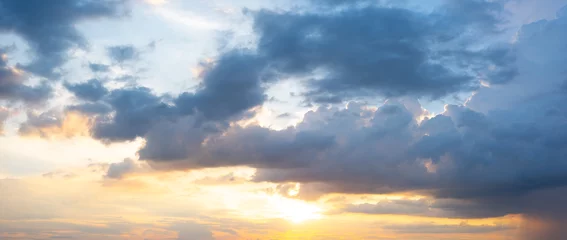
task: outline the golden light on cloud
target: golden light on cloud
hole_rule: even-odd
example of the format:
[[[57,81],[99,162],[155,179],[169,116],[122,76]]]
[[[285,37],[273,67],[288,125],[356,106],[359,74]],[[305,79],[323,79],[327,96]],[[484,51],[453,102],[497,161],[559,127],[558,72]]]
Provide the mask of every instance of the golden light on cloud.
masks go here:
[[[24,129],[20,129],[20,135],[25,136],[37,136],[47,138],[53,138],[51,137],[60,138],[67,138],[77,136],[88,136],[90,127],[89,126],[89,118],[85,116],[78,113],[72,112],[68,112],[65,116],[61,123],[52,125],[39,127],[31,126]]]

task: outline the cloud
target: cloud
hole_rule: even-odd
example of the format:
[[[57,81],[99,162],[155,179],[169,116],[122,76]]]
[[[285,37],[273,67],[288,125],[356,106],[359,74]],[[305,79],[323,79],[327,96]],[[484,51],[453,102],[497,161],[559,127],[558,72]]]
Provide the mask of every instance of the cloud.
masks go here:
[[[69,112],[61,113],[54,110],[46,111],[47,112],[38,113],[34,111],[28,111],[26,121],[20,124],[18,132],[21,136],[28,136],[46,138],[67,138],[77,136],[88,136],[90,127],[89,119],[85,116],[76,112]]]
[[[384,226],[383,229],[393,231],[397,233],[408,234],[443,234],[466,233],[479,234],[510,230],[511,228],[507,226],[497,225],[479,225],[481,226],[470,225],[465,222],[458,225],[441,225],[428,223],[418,224],[394,225]]]
[[[140,54],[139,50],[137,49],[132,45],[115,45],[117,46],[113,46],[107,47],[107,53],[110,58],[114,61],[118,63],[121,63],[134,60],[138,58]]]
[[[93,73],[104,72],[108,72],[110,70],[110,66],[109,65],[94,63],[89,63],[89,68]]]
[[[246,50],[234,50],[223,54],[219,59],[211,64],[202,63],[204,70],[202,74],[202,82],[195,93],[182,93],[175,101],[176,105],[185,113],[191,113],[196,110],[209,120],[224,120],[243,113],[248,110],[256,106],[260,106],[266,100],[265,89],[263,85],[268,74],[263,71],[263,62],[257,56]]]
[[[452,1],[429,14],[402,8],[371,5],[364,7],[347,7],[330,13],[306,12],[307,13],[261,11],[253,12],[255,30],[258,35],[258,54],[264,57],[269,64],[283,75],[308,76],[313,79],[305,83],[309,90],[304,94],[310,101],[335,103],[347,99],[379,95],[387,97],[410,95],[421,97],[439,98],[451,93],[478,89],[480,79],[494,84],[508,82],[516,76],[513,50],[509,47],[486,46],[480,47],[474,45],[473,39],[480,35],[489,36],[494,34],[500,22],[501,8],[498,4],[486,1],[467,0],[458,2]]]
[[[112,117],[106,115],[98,116],[95,120],[92,131],[93,137],[107,141],[122,141],[133,140],[137,137],[143,137],[151,127],[161,119],[176,115],[174,109],[170,106],[162,101],[160,97],[154,95],[150,89],[142,87],[118,89],[112,91],[105,97],[104,102],[109,105],[114,112]]]
[[[113,179],[119,179],[123,178],[126,174],[129,174],[138,172],[147,171],[148,169],[135,161],[131,159],[125,159],[121,162],[115,163],[111,163],[109,166],[106,174],[105,177]]]
[[[249,117],[248,112],[253,108],[261,105],[266,99],[263,74],[262,65],[255,57],[244,51],[234,51],[223,55],[220,59],[205,66],[201,83],[195,92],[185,92],[173,98],[169,96],[157,96],[150,89],[143,87],[124,88],[107,91],[100,82],[93,80],[83,84],[69,85],[68,89],[74,92],[80,98],[90,97],[90,100],[101,99],[97,104],[72,106],[71,108],[96,115],[92,131],[93,137],[106,141],[126,141],[145,136],[151,129],[156,127],[164,121],[174,122],[186,116],[191,116],[198,121],[194,124],[198,127],[203,123],[205,127],[227,125],[231,121]],[[106,106],[110,107],[111,115],[107,115]]]
[[[12,102],[17,101],[23,101],[27,103],[38,103],[50,97],[52,93],[52,88],[47,83],[43,82],[36,86],[32,86],[24,84],[27,79],[27,77],[23,71],[17,67],[11,66],[8,65],[8,54],[15,50],[15,46],[8,47],[0,47],[0,100],[7,100]]]
[[[322,107],[305,114],[303,120],[294,127],[278,131],[258,126],[230,127],[220,133],[207,134],[189,127],[189,124],[170,125],[168,131],[158,128],[147,137],[146,146],[140,150],[140,157],[156,168],[171,169],[189,169],[226,166],[250,166],[258,169],[254,180],[282,183],[297,182],[305,189],[323,194],[328,193],[371,193],[416,192],[437,199],[430,206],[444,212],[445,216],[478,218],[503,216],[509,214],[522,214],[540,225],[525,228],[527,239],[557,239],[565,233],[559,226],[565,222],[563,217],[554,214],[561,206],[556,205],[557,199],[564,199],[567,194],[561,190],[567,183],[567,165],[561,159],[565,159],[565,121],[567,109],[563,106],[567,96],[561,89],[565,81],[562,63],[565,57],[557,50],[564,48],[564,41],[555,41],[553,37],[563,38],[565,21],[560,14],[558,19],[533,23],[522,28],[515,46],[518,55],[514,57],[507,47],[491,47],[478,51],[460,50],[440,51],[433,54],[464,66],[471,62],[475,71],[484,77],[492,76],[490,82],[502,86],[479,89],[465,105],[447,105],[444,112],[435,116],[425,117],[418,102],[397,101],[394,97],[375,110],[352,101],[345,109]],[[307,39],[297,40],[291,29],[296,33],[313,21],[329,21],[326,16],[313,16],[307,14],[264,12],[257,13],[256,18],[267,18],[259,24],[271,25],[265,29],[274,39],[264,39],[267,35],[260,34],[259,52],[267,49],[263,59],[282,55],[271,67],[286,73],[305,73],[314,59],[326,64],[332,55],[323,58],[311,57],[311,48],[301,48]],[[391,208],[363,204],[356,211],[382,213]],[[476,3],[470,7],[472,16],[455,20],[466,23],[487,16],[477,12]],[[487,22],[473,22],[477,31],[495,31],[492,19]],[[338,93],[316,85],[311,85],[331,96],[348,96],[339,91],[350,88],[341,86]],[[422,211],[419,205],[407,205],[398,211],[410,213]],[[271,44],[287,37],[291,39],[285,44]],[[374,85],[356,85],[362,89],[373,89]],[[334,35],[322,35],[326,44]],[[368,15],[380,10],[390,14],[389,10],[370,9]],[[412,95],[411,85],[403,95]],[[175,144],[161,140],[168,136]],[[166,151],[179,153],[165,157]],[[519,68],[509,65],[517,60]],[[342,63],[332,68],[341,70]],[[519,82],[508,81],[514,76]],[[392,86],[380,85],[381,90]],[[273,48],[262,46],[263,41]],[[400,76],[391,75],[400,82]],[[419,90],[427,89],[417,84]],[[542,201],[534,204],[535,198]],[[352,78],[344,78],[356,83]]]
[[[21,66],[21,68],[34,74],[48,78],[58,78],[61,73],[57,70],[68,58],[67,51],[74,47],[86,48],[87,42],[76,28],[75,24],[81,21],[95,18],[108,17],[119,17],[124,15],[126,10],[125,1],[119,0],[108,0],[98,1],[84,0],[79,3],[72,0],[65,0],[50,2],[38,0],[26,1],[21,1],[1,0],[0,6],[0,31],[5,32],[12,32],[22,37],[28,44],[35,55],[31,62]]]
[[[146,142],[138,151],[140,159],[156,169],[179,170],[234,166],[248,166],[258,169],[253,181],[285,184],[292,182],[302,185],[297,196],[313,199],[328,193],[359,194],[377,194],[411,192],[427,195],[434,202],[385,202],[372,205],[349,206],[347,211],[383,214],[391,213],[478,218],[522,214],[549,224],[534,233],[538,236],[556,236],[563,219],[548,211],[546,201],[536,207],[528,205],[528,201],[567,184],[567,170],[565,145],[567,108],[563,107],[567,95],[560,88],[565,80],[559,69],[563,69],[562,42],[550,40],[555,36],[563,40],[565,18],[535,23],[523,27],[515,44],[492,45],[480,43],[498,33],[502,8],[493,1],[468,0],[458,4],[452,1],[429,13],[394,7],[368,6],[362,7],[344,6],[331,12],[278,12],[262,10],[251,13],[258,42],[254,49],[238,49],[222,52],[214,61],[202,63],[201,83],[195,91],[172,96],[155,94],[151,89],[139,86],[108,90],[98,81],[65,85],[77,97],[88,102],[67,107],[88,116],[91,136],[106,142],[129,141],[142,137]],[[279,79],[302,78],[308,90],[302,95],[310,102],[349,102],[346,107],[320,107],[306,113],[298,124],[282,130],[276,130],[256,125],[241,126],[233,122],[251,117],[255,109],[266,102],[265,88]],[[422,109],[416,98],[439,98],[449,94],[472,90],[476,92],[465,105],[447,105],[442,113],[432,116]],[[55,115],[30,113],[28,122],[20,128],[22,134],[48,135],[55,129],[64,129],[64,121]],[[139,51],[129,45],[109,47],[108,52],[113,61],[121,63],[135,59]],[[107,178],[120,178],[139,169],[135,161],[127,160],[110,165],[106,174]],[[366,97],[387,97],[385,104],[374,106],[352,100]],[[472,230],[466,225],[460,231],[493,231],[492,226]],[[560,191],[554,194],[558,200],[567,195]],[[541,78],[550,78],[540,87],[536,86]],[[481,81],[497,87],[480,87]],[[439,233],[447,228],[434,228],[430,231]],[[528,89],[530,94],[519,93],[519,89]],[[424,210],[426,206],[442,213]]]
[[[108,90],[104,87],[102,82],[97,79],[91,79],[86,82],[73,84],[69,83],[64,83],[65,88],[74,94],[78,98],[82,100],[91,101],[95,102],[99,100],[108,93]]]

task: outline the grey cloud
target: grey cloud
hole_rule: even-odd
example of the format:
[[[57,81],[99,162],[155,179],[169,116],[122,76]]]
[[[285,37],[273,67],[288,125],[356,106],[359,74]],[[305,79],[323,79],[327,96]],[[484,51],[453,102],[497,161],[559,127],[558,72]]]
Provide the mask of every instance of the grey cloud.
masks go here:
[[[468,218],[466,219],[499,217],[509,214],[521,213],[522,209],[518,203],[510,204],[509,198],[495,198],[479,200],[443,199],[437,199],[424,198],[415,200],[411,199],[381,200],[375,203],[353,204],[345,204],[339,207],[339,212],[346,212],[364,214],[375,214],[382,215],[386,214],[419,216],[441,218]]]
[[[96,117],[93,132],[93,137],[107,141],[123,141],[132,140],[137,137],[144,137],[150,129],[163,127],[157,123],[175,122],[186,116],[192,116],[196,121],[192,126],[208,131],[215,131],[209,127],[218,128],[227,125],[229,121],[248,117],[252,108],[261,105],[266,99],[263,85],[267,80],[263,78],[264,73],[261,64],[256,57],[244,51],[233,51],[224,55],[217,61],[209,65],[202,65],[206,69],[203,74],[203,81],[195,92],[185,92],[172,99],[168,96],[157,96],[149,89],[142,87],[128,88],[113,90],[103,97],[100,103],[111,106],[114,116],[100,115]],[[160,156],[164,159],[177,158],[177,153],[173,151],[166,156]],[[145,154],[147,150],[140,150]]]
[[[139,50],[132,45],[116,45],[118,46],[113,46],[107,47],[107,53],[111,59],[115,61],[116,62],[121,63],[134,60],[138,58],[140,53]]]
[[[222,134],[202,136],[193,141],[184,141],[183,136],[199,136],[190,132],[172,130],[180,128],[174,126],[168,131],[157,130],[175,141],[175,147],[184,147],[189,150],[168,161],[151,154],[154,146],[160,149],[173,144],[149,137],[145,147],[140,152],[141,159],[150,161],[151,166],[166,168],[195,168],[244,165],[258,168],[255,180],[275,182],[299,182],[306,185],[321,184],[324,193],[383,193],[417,191],[437,197],[458,200],[463,202],[438,202],[436,207],[462,216],[475,217],[499,216],[514,213],[522,213],[522,205],[506,204],[510,200],[538,190],[566,185],[567,164],[559,160],[565,157],[562,140],[563,132],[552,129],[564,129],[562,120],[567,112],[560,109],[560,115],[548,116],[548,108],[535,104],[531,106],[520,106],[508,112],[496,112],[485,115],[461,106],[448,106],[443,114],[418,124],[413,115],[403,104],[391,101],[374,111],[352,103],[347,109],[333,109],[321,108],[306,114],[303,121],[293,128],[278,131],[254,126],[244,128],[232,127]],[[518,134],[511,134],[508,124],[529,127],[515,129]],[[530,118],[508,116],[528,113]],[[483,209],[499,209],[500,211],[477,211]],[[539,134],[529,133],[536,128]],[[472,202],[469,208],[465,201]]]
[[[275,166],[283,168],[297,167],[306,164],[309,159],[315,157],[316,151],[331,147],[334,142],[332,137],[322,136],[307,132],[294,135],[293,130],[276,132],[261,127],[243,128],[234,128],[229,130],[230,134],[225,138],[206,138],[213,135],[203,126],[196,128],[194,119],[187,120],[175,123],[163,123],[148,133],[145,146],[139,151],[140,159],[151,160],[150,164],[157,168],[163,167],[170,168],[198,168],[248,165],[258,167],[264,167]],[[210,159],[217,159],[215,162]],[[268,158],[270,162],[265,162]]]
[[[121,162],[115,163],[111,163],[109,166],[106,174],[105,177],[113,179],[119,179],[123,178],[126,174],[131,173],[142,171],[144,169],[140,165],[133,160],[128,158],[126,159],[125,159]]]
[[[0,50],[0,100],[17,101],[23,101],[27,103],[38,103],[52,95],[52,89],[46,82],[42,82],[36,86],[25,85],[25,80],[27,80],[27,76],[26,76],[16,68],[8,65],[8,58],[6,54],[14,50],[15,47],[2,47]]]
[[[88,65],[90,70],[95,73],[102,72],[108,72],[110,70],[110,66],[109,65],[94,63],[89,63],[89,65]]]
[[[76,28],[75,24],[83,20],[104,17],[116,17],[123,16],[125,11],[125,1],[121,0],[105,0],[101,1],[83,0],[78,2],[73,0],[47,1],[37,0],[28,0],[20,1],[2,0],[0,3],[0,32],[15,33],[25,39],[35,55],[31,63],[21,66],[25,70],[44,77],[51,78],[57,78],[60,74],[57,70],[68,58],[66,51],[74,47],[86,48],[87,42]]]
[[[257,51],[238,49],[223,52],[214,63],[203,63],[202,83],[195,92],[185,92],[174,98],[172,102],[154,95],[149,91],[136,89],[112,91],[103,101],[112,106],[115,116],[99,116],[95,122],[94,136],[105,141],[122,141],[142,137],[159,121],[175,121],[182,117],[190,115],[202,117],[198,122],[209,121],[220,125],[253,115],[252,109],[266,102],[265,87],[280,77],[292,75],[310,75],[320,68],[330,72],[323,79],[309,81],[310,89],[306,96],[313,100],[338,102],[355,96],[379,94],[389,96],[407,94],[438,96],[451,92],[475,88],[473,79],[462,71],[456,73],[428,60],[434,56],[427,50],[418,46],[434,47],[428,43],[440,37],[436,29],[439,18],[443,19],[450,14],[427,15],[405,9],[370,6],[363,8],[348,8],[333,14],[312,13],[298,14],[290,12],[278,13],[263,10],[254,13],[255,28],[260,38]],[[109,53],[119,62],[130,58],[138,52],[131,45],[110,47]],[[484,66],[482,59],[492,56],[481,50],[472,54],[442,54],[465,60],[463,56],[474,55],[473,66]],[[467,19],[458,25],[466,29],[472,26]],[[398,25],[395,31],[384,30],[394,23]],[[147,158],[161,158],[144,150]],[[179,157],[173,154],[162,158],[169,159]],[[139,96],[149,101],[130,99]],[[129,107],[119,107],[125,103]]]
[[[82,83],[75,83],[75,84],[64,82],[64,86],[78,98],[82,100],[91,101],[98,101],[108,93],[108,91],[101,81],[97,79],[91,79],[86,82]]]
[[[354,213],[377,214],[384,214],[407,215],[422,215],[429,211],[429,203],[425,200],[384,200],[374,204],[351,204],[344,207],[344,211]]]
[[[161,120],[175,115],[175,111],[171,106],[166,103],[159,97],[154,95],[150,89],[142,87],[137,87],[133,88],[129,88],[113,90],[104,99],[105,103],[111,106],[114,111],[114,116],[110,117],[106,115],[97,116],[95,119],[95,124],[92,130],[93,137],[107,141],[122,141],[133,140],[137,137],[143,137],[152,126]]]
[[[112,108],[108,105],[104,103],[96,102],[98,103],[86,103],[75,105],[67,106],[66,109],[68,111],[76,111],[84,114],[89,116],[94,115],[103,115],[112,112]]]
[[[60,127],[63,122],[62,115],[54,111],[49,111],[41,113],[36,113],[32,111],[27,111],[27,120],[21,124],[18,131],[20,135],[31,135],[36,134],[42,137],[48,137],[47,133],[44,132],[43,129],[54,127]]]
[[[556,72],[541,74],[552,67],[562,69],[560,54],[553,54],[551,60],[536,54],[539,47],[547,53],[557,51],[561,43],[543,45],[534,43],[552,36],[561,36],[564,19],[524,27],[517,44],[519,64],[532,63],[536,71],[527,66],[518,72],[512,63],[517,59],[510,47],[493,47],[480,50],[469,49],[467,32],[492,34],[496,29],[498,8],[484,1],[469,1],[470,12],[460,6],[449,7],[445,12],[435,12],[430,15],[397,8],[348,8],[332,14],[258,11],[254,14],[259,41],[258,51],[231,51],[224,54],[214,64],[206,65],[202,84],[194,93],[184,93],[172,99],[156,95],[145,87],[112,90],[100,100],[111,107],[114,115],[96,115],[93,136],[106,141],[123,141],[144,137],[147,143],[139,151],[140,159],[159,169],[189,169],[228,166],[250,166],[258,168],[254,181],[297,182],[303,184],[300,192],[313,186],[321,193],[385,193],[415,191],[437,198],[434,208],[452,212],[457,216],[482,217],[521,213],[551,220],[554,224],[560,221],[544,207],[530,206],[522,200],[534,193],[567,185],[567,167],[565,145],[567,108],[563,107],[567,96],[562,92],[538,92],[547,94],[520,98],[525,102],[510,101],[508,108],[483,111],[467,106],[448,105],[444,113],[418,122],[414,105],[390,100],[375,111],[353,102],[344,109],[322,107],[307,113],[297,126],[278,131],[258,126],[239,127],[229,125],[228,121],[243,118],[251,109],[265,102],[264,88],[278,77],[315,75],[321,69],[322,77],[308,82],[308,98],[338,101],[361,96],[391,96],[406,95],[436,97],[463,90],[477,89],[478,93],[471,101],[490,90],[478,89],[478,75],[493,84],[504,84],[502,90],[517,83],[508,81],[517,74],[522,81],[535,81],[549,77],[544,85],[549,90],[557,80]],[[124,163],[114,168],[130,170]]]
[[[203,114],[207,119],[214,120],[223,120],[242,113],[250,108],[261,105],[266,99],[262,83],[269,80],[265,78],[266,73],[263,72],[263,62],[256,56],[245,50],[237,50],[226,53],[212,65],[203,65],[206,69],[203,75],[203,81],[198,90],[194,93],[183,93],[174,101],[182,113],[192,114],[195,110]]]
[[[481,226],[470,225],[465,222],[457,225],[441,225],[430,223],[413,224],[399,225],[388,225],[381,228],[398,233],[407,234],[442,234],[465,233],[475,234],[488,233],[513,229],[512,227],[504,225],[479,225]]]
[[[310,101],[329,102],[338,102],[342,100],[374,95],[391,96],[411,95],[438,98],[454,92],[474,90],[478,87],[478,72],[486,73],[482,76],[487,82],[502,83],[511,80],[516,74],[512,50],[507,48],[472,50],[471,40],[479,35],[491,35],[499,22],[500,4],[486,1],[469,0],[465,1],[452,1],[430,14],[415,12],[407,9],[391,7],[369,6],[362,8],[347,8],[329,13],[304,13],[259,11],[254,13],[255,29],[259,36],[258,51],[273,67],[285,75],[313,76],[313,80],[307,82],[309,91],[304,94]]]

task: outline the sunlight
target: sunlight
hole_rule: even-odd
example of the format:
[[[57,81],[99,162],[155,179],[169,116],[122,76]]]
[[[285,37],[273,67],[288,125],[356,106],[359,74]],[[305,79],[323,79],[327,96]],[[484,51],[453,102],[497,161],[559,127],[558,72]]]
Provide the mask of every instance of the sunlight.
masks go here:
[[[315,205],[304,202],[300,200],[291,199],[279,196],[275,196],[274,201],[275,207],[278,209],[280,217],[293,223],[302,223],[309,220],[314,220],[322,218],[321,212],[322,212],[321,208]]]

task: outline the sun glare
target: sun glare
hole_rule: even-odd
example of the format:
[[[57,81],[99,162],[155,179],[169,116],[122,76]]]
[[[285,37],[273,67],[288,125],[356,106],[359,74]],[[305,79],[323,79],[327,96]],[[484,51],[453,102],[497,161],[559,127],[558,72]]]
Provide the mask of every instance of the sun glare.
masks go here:
[[[290,199],[279,196],[275,198],[275,204],[280,213],[280,217],[289,221],[293,223],[302,223],[309,220],[314,220],[322,218],[321,212],[322,212],[321,208],[315,205],[304,202],[300,200]]]

